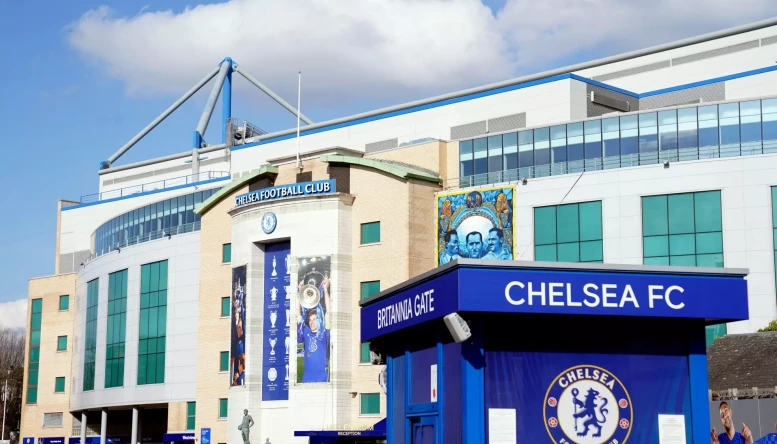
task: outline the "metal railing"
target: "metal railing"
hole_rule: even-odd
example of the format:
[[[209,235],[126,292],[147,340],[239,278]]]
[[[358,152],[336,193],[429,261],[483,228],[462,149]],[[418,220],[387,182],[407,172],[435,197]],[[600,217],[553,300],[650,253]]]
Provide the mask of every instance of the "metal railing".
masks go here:
[[[167,237],[201,230],[201,221],[196,222],[165,228],[161,230],[152,231],[111,244],[100,250],[90,255],[88,259],[83,262],[85,264],[105,254],[109,253],[118,249]]]
[[[127,196],[162,189],[185,185],[189,185],[209,180],[229,177],[231,173],[220,171],[209,171],[201,173],[162,180],[152,182],[109,191],[81,196],[80,203],[88,203]]]
[[[660,164],[666,162],[683,162],[687,161],[777,153],[777,139],[760,142],[666,150],[646,153],[638,153],[555,163],[505,170],[462,177],[452,183],[448,183],[448,188],[480,186],[489,184],[518,181],[535,178],[639,166]]]

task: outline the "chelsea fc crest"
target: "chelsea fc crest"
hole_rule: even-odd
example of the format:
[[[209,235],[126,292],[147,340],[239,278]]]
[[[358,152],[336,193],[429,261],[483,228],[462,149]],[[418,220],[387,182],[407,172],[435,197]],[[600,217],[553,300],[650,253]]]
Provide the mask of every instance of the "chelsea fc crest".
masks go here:
[[[263,230],[265,234],[271,234],[275,229],[277,225],[277,218],[275,214],[270,212],[264,214],[261,220],[261,225]]]
[[[557,376],[548,389],[544,402],[544,414],[545,426],[553,442],[557,444],[567,443],[582,444],[624,444],[630,435],[633,419],[633,411],[629,394],[619,379],[606,369],[591,365],[580,365],[568,369]]]

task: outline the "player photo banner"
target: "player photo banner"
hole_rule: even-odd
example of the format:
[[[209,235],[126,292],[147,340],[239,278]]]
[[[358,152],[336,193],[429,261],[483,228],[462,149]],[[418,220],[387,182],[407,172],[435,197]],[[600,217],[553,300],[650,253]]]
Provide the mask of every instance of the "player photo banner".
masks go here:
[[[436,251],[437,265],[443,265],[458,258],[465,258],[499,260],[514,260],[514,206],[515,188],[511,187],[488,188],[435,195],[437,202],[437,234]]]
[[[231,327],[230,358],[230,386],[243,386],[245,383],[246,343],[245,344],[246,332],[246,266],[241,266],[232,269],[231,313],[230,322]]]
[[[315,383],[328,382],[330,373],[329,365],[330,361],[330,334],[331,322],[330,315],[332,287],[330,279],[331,271],[331,256],[316,256],[298,259],[298,281],[294,312],[297,323],[297,383]]]

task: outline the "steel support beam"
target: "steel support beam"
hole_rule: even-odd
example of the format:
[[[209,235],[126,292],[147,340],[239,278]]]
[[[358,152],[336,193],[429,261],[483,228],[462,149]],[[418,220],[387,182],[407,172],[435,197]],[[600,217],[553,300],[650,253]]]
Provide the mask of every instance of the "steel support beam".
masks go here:
[[[241,74],[244,78],[257,87],[286,109],[296,116],[299,114],[300,119],[309,125],[313,124],[314,122],[302,114],[296,109],[260,82],[248,73],[242,69],[239,65],[235,64],[234,70]]]
[[[110,168],[98,171],[98,175],[102,175],[117,172],[149,165],[167,161],[180,159],[192,156],[192,150],[181,153],[173,154],[156,158]],[[228,148],[226,144],[219,144],[205,147],[198,150],[199,154],[203,154]]]
[[[227,129],[227,121],[231,118],[232,104],[232,67],[234,63],[231,58],[226,57],[224,61],[229,63],[230,67],[224,80],[222,88],[222,139],[221,143],[227,143],[228,132]]]
[[[217,102],[223,84],[227,74],[231,68],[231,64],[226,60],[220,64],[219,71],[209,97],[199,121],[194,136],[194,148],[200,149],[203,145],[203,139]]]
[[[102,162],[101,167],[103,169],[109,168],[113,162],[114,162],[160,123],[177,109],[187,100],[203,87],[207,83],[220,71],[217,67],[205,77],[166,110],[111,156],[106,160]]]

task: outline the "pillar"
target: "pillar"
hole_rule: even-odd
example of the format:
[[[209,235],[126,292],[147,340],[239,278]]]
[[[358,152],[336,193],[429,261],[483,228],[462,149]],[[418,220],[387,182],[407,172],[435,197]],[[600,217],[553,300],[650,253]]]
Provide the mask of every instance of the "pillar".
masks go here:
[[[82,410],[81,415],[81,422],[80,439],[80,443],[82,444],[86,444],[87,428],[87,412]]]
[[[138,407],[133,405],[132,412],[132,418],[131,435],[131,439],[130,444],[134,444],[138,443],[138,436],[137,432],[138,422]]]
[[[107,443],[106,439],[107,429],[107,409],[103,409],[101,412],[101,423],[100,440],[100,444],[105,444]]]
[[[192,151],[192,175],[195,177],[192,177],[191,181],[194,182],[198,182],[199,180],[198,176],[200,171],[199,170],[200,165],[199,164],[199,153],[197,148],[193,148]]]

